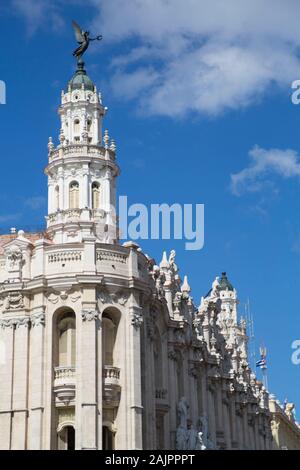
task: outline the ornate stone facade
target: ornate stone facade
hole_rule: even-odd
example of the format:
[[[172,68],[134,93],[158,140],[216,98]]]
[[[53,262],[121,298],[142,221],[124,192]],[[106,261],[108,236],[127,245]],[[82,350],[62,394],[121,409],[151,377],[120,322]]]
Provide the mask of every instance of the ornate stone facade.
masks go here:
[[[271,449],[274,445],[271,435],[275,425],[269,410],[269,395],[250,369],[247,356],[247,338],[245,322],[238,320],[236,292],[224,274],[215,280],[208,295],[203,298],[198,309],[194,304],[187,278],[181,281],[173,250],[168,258],[165,252],[159,267],[134,242],[119,245],[115,217],[117,165],[115,144],[106,131],[102,136],[102,121],[106,111],[94,85],[86,78],[78,89],[72,81],[63,95],[60,109],[61,127],[58,147],[50,138],[48,161],[49,212],[47,218],[47,231],[43,234],[29,234],[19,231],[16,236],[0,236],[0,449],[191,449]],[[76,74],[86,74],[82,67]]]

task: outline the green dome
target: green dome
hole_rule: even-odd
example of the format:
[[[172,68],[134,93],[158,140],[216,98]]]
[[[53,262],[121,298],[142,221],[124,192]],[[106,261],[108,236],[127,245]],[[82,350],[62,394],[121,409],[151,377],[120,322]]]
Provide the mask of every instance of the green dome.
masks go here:
[[[226,272],[223,272],[221,278],[219,280],[219,286],[220,290],[226,290],[233,291],[234,289],[232,285],[229,281],[227,277]]]
[[[71,88],[71,92],[72,91],[83,88],[82,87],[83,84],[86,90],[94,91],[95,87],[94,83],[92,81],[88,76],[84,68],[84,63],[82,62],[78,64],[78,68],[76,72],[72,78],[69,82],[69,87]]]

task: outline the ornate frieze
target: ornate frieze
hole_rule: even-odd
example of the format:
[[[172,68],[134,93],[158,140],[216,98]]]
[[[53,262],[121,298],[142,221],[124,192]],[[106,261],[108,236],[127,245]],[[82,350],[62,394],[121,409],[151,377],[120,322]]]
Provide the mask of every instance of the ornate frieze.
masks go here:
[[[104,304],[118,304],[122,306],[125,306],[127,302],[130,294],[123,291],[119,291],[114,293],[110,293],[105,289],[101,289],[98,294],[99,298],[103,305]]]
[[[27,317],[18,317],[7,319],[1,319],[0,322],[0,327],[3,328],[11,328],[15,327],[16,329],[22,327],[29,328],[30,324],[30,317],[26,316]]]

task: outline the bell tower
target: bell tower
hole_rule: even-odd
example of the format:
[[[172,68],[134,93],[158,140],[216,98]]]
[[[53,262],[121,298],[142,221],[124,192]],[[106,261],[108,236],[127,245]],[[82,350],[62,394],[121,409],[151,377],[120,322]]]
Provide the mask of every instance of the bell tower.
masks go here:
[[[107,108],[103,106],[101,96],[97,91],[96,87],[85,71],[83,61],[79,59],[76,72],[69,83],[66,91],[62,91],[61,98],[61,104],[58,111],[61,121],[58,147],[50,136],[48,146],[48,165],[45,172],[48,177],[48,210],[47,223],[48,233],[52,235],[54,243],[80,242],[87,237],[95,237],[99,242],[111,244],[117,242],[116,215],[116,178],[119,174],[119,168],[116,162],[116,144],[110,138],[106,130],[103,135],[102,127]]]

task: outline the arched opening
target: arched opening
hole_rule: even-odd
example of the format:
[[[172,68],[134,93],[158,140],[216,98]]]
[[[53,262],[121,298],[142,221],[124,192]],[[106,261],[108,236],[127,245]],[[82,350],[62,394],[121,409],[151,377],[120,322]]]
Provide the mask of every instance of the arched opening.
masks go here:
[[[119,322],[118,316],[113,312],[107,309],[102,316],[102,352],[103,364],[107,366],[115,366],[116,364],[115,350],[115,346],[117,334],[118,320]]]
[[[58,450],[75,450],[75,430],[73,426],[71,425],[67,425],[62,428],[58,433]]]
[[[99,183],[95,182],[93,182],[92,187],[92,208],[94,209],[98,209],[100,206],[100,187]]]
[[[88,119],[87,122],[87,131],[90,132],[91,131],[92,123],[91,119]]]
[[[74,312],[67,312],[62,315],[58,322],[58,366],[61,367],[66,366],[75,367],[76,361],[76,321]]]
[[[80,134],[80,121],[78,118],[74,120],[74,134],[78,134],[76,135]]]
[[[75,446],[75,428],[74,424],[75,420],[76,370],[76,317],[75,312],[70,308],[64,307],[57,310],[53,316],[53,344],[52,348],[53,380],[53,390],[54,396],[52,412],[52,426],[56,429],[52,434],[53,440],[51,446],[52,449],[68,450],[74,450]]]
[[[59,211],[59,186],[57,186],[55,187],[54,196],[54,207],[55,213],[58,209]]]
[[[105,425],[102,429],[102,449],[105,450],[114,450],[115,446],[114,439],[114,434],[110,428],[110,427]]]
[[[74,209],[79,208],[79,183],[75,181],[74,181],[70,183],[69,190],[69,205],[70,209]]]

